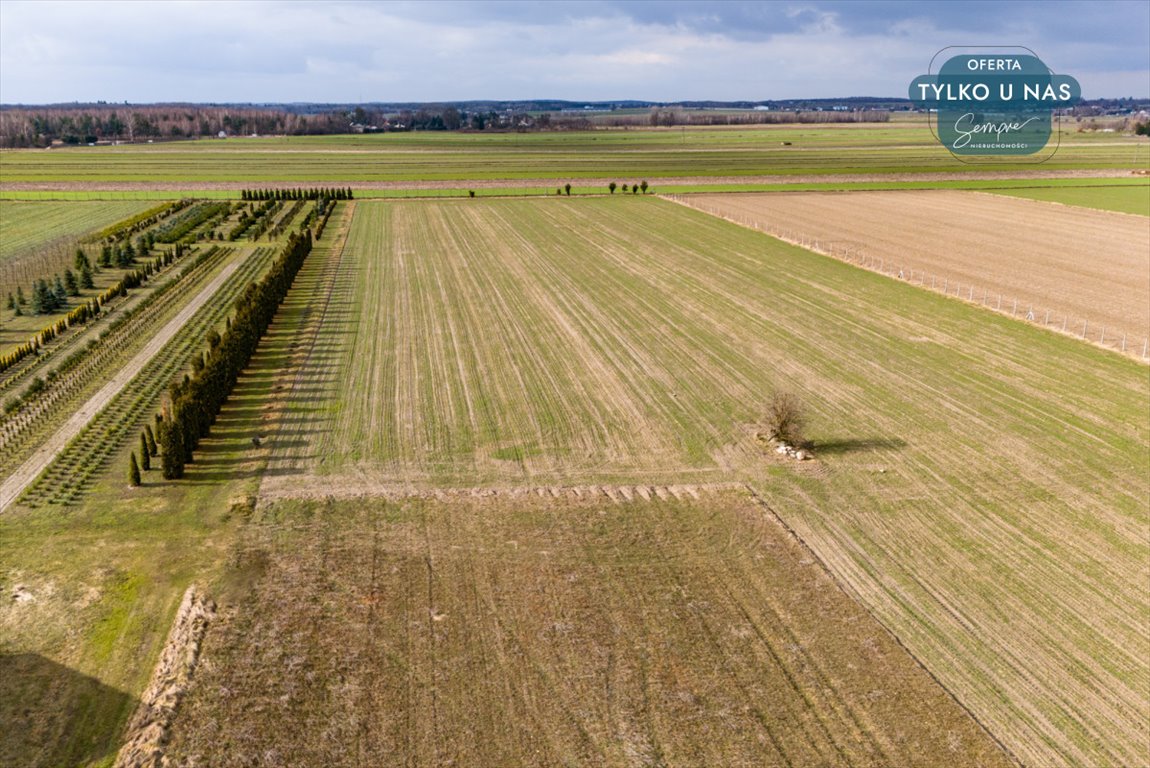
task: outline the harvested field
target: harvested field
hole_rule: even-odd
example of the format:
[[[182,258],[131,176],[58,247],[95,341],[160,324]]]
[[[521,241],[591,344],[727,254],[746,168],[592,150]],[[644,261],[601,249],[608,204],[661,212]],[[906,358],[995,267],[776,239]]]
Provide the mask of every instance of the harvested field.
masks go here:
[[[618,508],[603,500],[283,502],[266,505],[239,549],[230,581],[238,597],[209,630],[196,676],[173,726],[167,756],[174,766],[404,766],[676,765],[1007,766],[1014,763],[878,624],[841,592],[813,559],[746,493],[727,493],[684,502],[653,499]]]
[[[689,205],[793,239],[818,239],[820,250],[843,254],[849,249],[851,258],[883,259],[887,272],[905,271],[904,278],[917,284],[921,278],[940,289],[947,280],[950,292],[993,306],[1001,295],[1010,311],[1016,298],[1020,317],[1033,307],[1036,322],[1045,321],[1047,309],[1053,313],[1049,323],[1061,329],[1063,318],[1069,317],[1066,331],[1079,332],[1088,321],[1087,335],[1097,340],[1100,328],[1109,328],[1112,341],[1125,332],[1138,351],[1150,331],[1150,229],[1144,217],[993,195],[943,190],[899,192],[700,195],[683,198]]]
[[[748,482],[800,533],[839,578],[1024,762],[1038,766],[1146,763],[1145,724],[1150,716],[1150,601],[1144,588],[1149,558],[1150,387],[1143,364],[962,304],[660,200],[609,199],[357,204],[348,238],[312,311],[324,313],[313,335],[294,344],[284,423],[268,433],[269,469],[262,488],[267,498],[433,495],[440,489],[640,487]],[[818,461],[795,464],[764,456],[753,425],[773,387],[794,390],[808,407]]]

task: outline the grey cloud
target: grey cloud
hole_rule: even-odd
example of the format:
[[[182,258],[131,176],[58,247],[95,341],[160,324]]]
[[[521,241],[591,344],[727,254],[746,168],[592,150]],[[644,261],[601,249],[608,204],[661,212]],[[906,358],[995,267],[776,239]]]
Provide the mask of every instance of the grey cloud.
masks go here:
[[[924,3],[793,0],[778,3],[605,0],[594,2],[386,2],[339,0],[266,0],[262,2],[28,2],[0,1],[0,101],[119,100],[282,101],[439,100],[472,98],[677,99],[749,99],[859,95],[901,95],[938,49],[950,44],[1029,44],[1056,70],[1077,76],[1091,95],[1150,95],[1150,4],[1143,2],[1055,3]]]

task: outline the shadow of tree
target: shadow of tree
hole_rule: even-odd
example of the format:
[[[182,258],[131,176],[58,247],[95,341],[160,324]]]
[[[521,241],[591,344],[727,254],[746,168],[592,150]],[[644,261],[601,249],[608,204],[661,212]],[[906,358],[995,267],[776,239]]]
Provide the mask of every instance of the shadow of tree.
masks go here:
[[[139,702],[135,697],[104,684],[97,679],[81,673],[34,653],[0,654],[0,765],[25,767],[86,765],[112,758],[118,749],[122,726],[130,717]]]
[[[903,449],[907,445],[904,440],[896,438],[864,438],[860,439],[839,439],[817,440],[813,441],[813,448],[817,455],[836,455],[848,453]]]

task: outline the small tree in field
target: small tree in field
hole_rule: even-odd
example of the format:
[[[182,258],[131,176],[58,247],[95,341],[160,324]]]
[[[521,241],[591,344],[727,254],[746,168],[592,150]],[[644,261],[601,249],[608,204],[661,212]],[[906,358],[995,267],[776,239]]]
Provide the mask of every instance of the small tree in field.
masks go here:
[[[131,486],[135,487],[141,485],[141,477],[139,468],[134,450],[130,457],[130,462],[128,478]]]
[[[142,470],[147,471],[151,469],[150,457],[150,453],[146,435],[144,432],[140,432],[140,446],[141,458],[140,465]]]
[[[564,187],[567,196],[570,196],[571,192],[571,184],[567,182]]]
[[[611,194],[615,193],[617,187],[616,183],[613,181],[609,183],[608,187]]]
[[[769,438],[793,446],[799,446],[805,442],[804,431],[806,424],[806,418],[805,413],[797,396],[788,392],[776,392],[772,396],[767,408],[764,425],[767,431]]]
[[[643,194],[646,194],[648,189],[648,182],[645,180],[643,180],[640,185],[641,190]]]

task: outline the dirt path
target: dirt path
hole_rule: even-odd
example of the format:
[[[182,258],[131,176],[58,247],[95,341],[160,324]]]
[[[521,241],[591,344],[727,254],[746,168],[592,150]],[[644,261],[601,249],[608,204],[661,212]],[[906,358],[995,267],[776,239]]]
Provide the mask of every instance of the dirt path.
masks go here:
[[[159,330],[146,346],[103,387],[71,416],[67,422],[51,437],[22,465],[0,485],[0,511],[7,510],[68,444],[136,375],[177,334],[199,309],[209,301],[240,266],[240,259],[223,268],[175,317]]]

